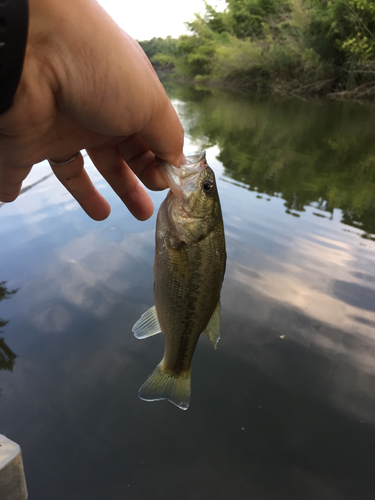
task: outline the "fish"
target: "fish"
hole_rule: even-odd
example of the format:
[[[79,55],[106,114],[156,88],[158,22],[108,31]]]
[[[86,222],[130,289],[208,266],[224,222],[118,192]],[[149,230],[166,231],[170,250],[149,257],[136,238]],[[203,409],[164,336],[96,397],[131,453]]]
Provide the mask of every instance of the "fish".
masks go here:
[[[204,332],[216,350],[220,336],[220,297],[226,264],[226,252],[224,228],[219,196],[214,172],[207,164],[205,150],[200,153],[186,157],[187,163],[178,168],[165,161],[157,159],[162,173],[168,183],[170,189],[158,212],[155,234],[154,295],[155,305],[142,315],[132,328],[135,337],[139,339],[147,338],[160,332],[164,333],[165,347],[163,359],[141,387],[138,396],[145,401],[167,400],[185,411],[189,406],[191,394],[191,362],[200,335]]]

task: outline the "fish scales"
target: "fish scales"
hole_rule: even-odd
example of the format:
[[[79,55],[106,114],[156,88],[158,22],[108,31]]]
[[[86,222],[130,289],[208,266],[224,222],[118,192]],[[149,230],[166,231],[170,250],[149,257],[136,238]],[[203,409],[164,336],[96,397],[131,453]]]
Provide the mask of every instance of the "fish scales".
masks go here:
[[[154,293],[155,303],[153,324],[157,324],[150,335],[163,331],[165,339],[165,350],[163,360],[140,389],[140,397],[148,401],[166,399],[183,409],[188,408],[190,397],[190,384],[191,362],[200,334],[205,331],[215,347],[219,338],[220,322],[220,294],[225,268],[226,257],[224,232],[220,204],[213,171],[208,167],[203,154],[194,156],[191,165],[182,166],[180,172],[170,165],[164,166],[171,189],[159,210],[156,228],[156,240],[154,274]],[[136,337],[143,338],[149,336],[142,328],[142,318],[148,315],[148,311],[133,327]]]
[[[156,252],[156,263],[154,297],[160,325],[162,331],[173,331],[177,333],[172,336],[166,336],[165,358],[165,367],[179,371],[190,369],[190,364],[198,338],[205,328],[220,297],[220,292],[224,263],[224,259],[216,259],[216,252],[218,245],[222,244],[224,237],[219,227],[203,240],[190,246],[185,245],[179,250],[172,250],[166,245],[160,244],[161,250]],[[182,311],[182,315],[178,315],[175,311]],[[159,214],[163,214],[162,209]]]

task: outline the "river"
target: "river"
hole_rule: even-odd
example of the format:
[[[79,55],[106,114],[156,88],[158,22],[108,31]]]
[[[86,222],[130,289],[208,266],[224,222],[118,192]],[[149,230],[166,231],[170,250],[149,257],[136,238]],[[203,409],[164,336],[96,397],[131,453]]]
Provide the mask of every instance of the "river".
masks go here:
[[[21,445],[30,500],[249,500],[375,500],[375,109],[368,104],[291,100],[263,100],[212,90],[169,86],[168,91],[186,130],[186,153],[207,149],[207,160],[216,173],[224,217],[228,259],[222,294],[222,337],[215,352],[205,335],[200,338],[193,360],[191,405],[186,413],[167,402],[147,403],[138,399],[137,390],[160,360],[163,352],[162,335],[139,341],[132,334],[132,324],[152,305],[155,215],[145,223],[134,220],[85,157],[86,167],[99,190],[111,202],[112,212],[106,222],[92,222],[52,175],[46,162],[36,166],[22,194],[14,203],[0,205],[0,338],[0,432]],[[166,192],[151,194],[157,210]]]

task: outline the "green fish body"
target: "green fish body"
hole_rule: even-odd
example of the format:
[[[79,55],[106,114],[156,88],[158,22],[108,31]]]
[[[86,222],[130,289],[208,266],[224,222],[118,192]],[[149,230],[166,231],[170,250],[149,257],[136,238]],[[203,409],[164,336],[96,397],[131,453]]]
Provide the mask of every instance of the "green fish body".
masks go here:
[[[154,291],[155,305],[140,318],[133,328],[136,338],[145,338],[161,331],[165,338],[165,350],[163,359],[139,390],[140,399],[151,401],[166,399],[182,409],[187,409],[190,401],[191,362],[197,342],[201,333],[205,332],[215,348],[220,337],[220,293],[225,270],[226,256],[224,230],[219,197],[214,174],[206,162],[205,153],[187,157],[187,164],[177,168],[163,161],[159,163],[170,187],[170,191],[159,209],[156,228],[156,246],[154,272]]]

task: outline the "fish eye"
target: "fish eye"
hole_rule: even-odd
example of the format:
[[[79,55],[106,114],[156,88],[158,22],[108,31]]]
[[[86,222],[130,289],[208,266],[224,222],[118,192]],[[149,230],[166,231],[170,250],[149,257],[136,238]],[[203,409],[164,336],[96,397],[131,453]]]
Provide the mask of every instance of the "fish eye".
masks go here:
[[[209,179],[205,179],[202,183],[202,187],[204,191],[208,194],[210,194],[213,190],[214,186],[214,182]]]

